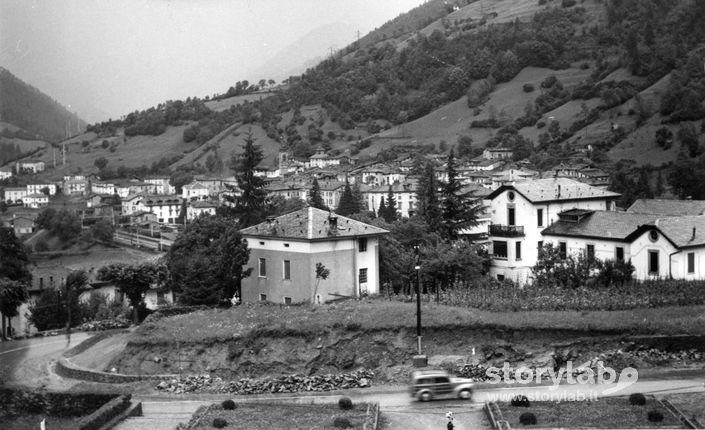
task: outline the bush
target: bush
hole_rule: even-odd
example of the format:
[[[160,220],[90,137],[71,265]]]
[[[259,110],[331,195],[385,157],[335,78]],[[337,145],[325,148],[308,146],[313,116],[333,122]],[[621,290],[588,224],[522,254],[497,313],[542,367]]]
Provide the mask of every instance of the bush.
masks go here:
[[[519,420],[522,425],[536,425],[537,421],[536,417],[533,413],[529,412],[525,412],[520,415]]]
[[[511,401],[511,405],[517,407],[529,407],[530,405],[529,399],[524,395],[516,395]]]
[[[527,83],[523,85],[523,91],[527,93],[533,92],[535,88],[533,84]]]
[[[353,426],[348,418],[344,417],[336,417],[333,422],[333,426],[336,428],[349,428],[353,427]]]
[[[561,4],[563,8],[566,8],[574,6],[576,4],[576,0],[562,0]]]
[[[352,410],[353,408],[353,403],[351,399],[347,397],[343,397],[339,399],[338,404],[340,409],[343,410]]]
[[[649,422],[660,422],[662,421],[664,417],[662,413],[660,411],[656,410],[652,410],[648,412],[647,417]]]
[[[646,401],[644,394],[640,393],[634,393],[629,396],[629,401],[631,405],[636,405],[641,406],[645,405]]]
[[[224,410],[233,410],[237,408],[237,406],[233,400],[231,399],[226,399],[228,400],[224,400],[221,405]]]
[[[223,428],[227,426],[228,424],[226,420],[218,417],[213,419],[212,426],[216,428]]]

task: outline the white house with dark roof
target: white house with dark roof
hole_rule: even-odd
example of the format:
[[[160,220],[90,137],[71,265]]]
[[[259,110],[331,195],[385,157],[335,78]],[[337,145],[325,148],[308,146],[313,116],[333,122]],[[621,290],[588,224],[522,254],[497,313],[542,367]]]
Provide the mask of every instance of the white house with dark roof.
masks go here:
[[[29,194],[24,197],[23,201],[24,207],[32,208],[36,209],[45,207],[49,205],[49,196],[42,193],[35,193],[33,194]]]
[[[182,187],[182,198],[188,201],[194,200],[200,200],[207,199],[211,193],[209,188],[205,185],[198,181],[194,181]]]
[[[150,212],[156,215],[157,222],[162,223],[174,224],[181,213],[182,207],[182,199],[176,196],[148,195],[150,196],[145,196],[139,201],[138,206],[139,209],[145,212]]]
[[[28,194],[36,194],[43,193],[43,189],[48,189],[48,193],[51,197],[57,193],[57,188],[56,184],[49,182],[33,182],[26,185]]]
[[[25,187],[8,187],[4,189],[4,200],[9,203],[22,203],[24,198],[28,195],[27,188]]]
[[[324,150],[318,149],[315,154],[310,157],[307,165],[308,168],[313,168],[317,167],[320,168],[324,168],[328,166],[336,165],[340,165],[340,159],[341,158],[327,155]]]
[[[651,214],[581,210],[570,210],[559,215],[559,220],[542,232],[545,242],[554,244],[562,255],[576,255],[582,253],[589,258],[596,258],[602,260],[614,260],[631,261],[635,268],[634,277],[639,280],[656,279],[674,279],[697,280],[705,279],[705,216],[679,216],[661,217]]]
[[[195,201],[193,202],[189,202],[186,211],[186,217],[187,221],[191,221],[203,215],[215,215],[218,204],[217,202],[209,201]]]
[[[544,240],[541,231],[559,219],[557,215],[571,209],[600,210],[615,211],[615,200],[621,195],[568,178],[550,178],[525,181],[503,186],[491,192],[486,198],[490,206],[490,222],[488,234],[491,258],[490,275],[501,280],[506,279],[521,283],[529,282],[532,268],[538,259],[538,251]]]
[[[160,175],[151,175],[153,176],[148,176],[143,179],[143,182],[154,185],[155,186],[154,191],[157,194],[170,195],[174,195],[176,191],[174,186],[170,182],[170,177],[167,175],[162,176]]]
[[[379,240],[382,235],[387,234],[386,230],[326,211],[311,207],[307,207],[241,230],[250,250],[248,267],[252,269],[252,274],[241,281],[241,297],[243,302],[266,301],[285,304],[304,302],[322,303],[345,297],[359,297],[380,292],[379,271]],[[322,263],[330,272],[326,280],[316,280],[316,263]]]
[[[17,165],[18,170],[27,170],[32,172],[33,173],[39,173],[45,170],[45,164],[42,160],[37,162],[19,162]]]
[[[6,167],[0,167],[0,180],[3,180],[9,178],[13,176],[13,172],[10,168]]]
[[[415,211],[417,207],[417,198],[418,180],[408,180],[402,183],[396,183],[392,185],[372,186],[361,186],[362,195],[368,211],[378,212],[382,199],[384,199],[386,205],[388,205],[388,197],[390,186],[396,203],[396,209],[400,216],[407,218],[411,216]]]

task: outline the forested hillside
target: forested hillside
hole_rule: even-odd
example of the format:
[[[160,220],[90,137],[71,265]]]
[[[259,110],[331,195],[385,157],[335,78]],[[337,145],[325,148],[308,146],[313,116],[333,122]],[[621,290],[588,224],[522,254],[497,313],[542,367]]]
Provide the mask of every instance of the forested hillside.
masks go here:
[[[232,140],[224,132],[235,135],[248,125],[264,132],[269,153],[287,149],[298,157],[307,157],[318,147],[333,154],[348,153],[366,158],[389,157],[402,151],[445,151],[456,145],[461,156],[472,156],[487,145],[513,147],[517,159],[527,159],[534,168],[545,169],[578,156],[613,173],[614,190],[631,193],[628,198],[663,194],[669,188],[675,195],[705,198],[705,191],[694,185],[705,180],[704,132],[705,100],[705,2],[689,0],[544,0],[450,1],[434,0],[398,17],[279,88],[259,99],[226,106],[223,92],[217,113],[206,106],[207,98],[172,101],[128,115],[125,119],[91,126],[101,140],[123,129],[126,136],[163,134],[168,127],[183,126],[182,142],[199,145],[197,156],[185,157],[179,169],[210,169],[205,165],[218,166],[228,154],[223,144]]]
[[[6,127],[3,135],[10,138],[15,137],[26,140],[39,139],[56,142],[81,132],[85,129],[86,123],[57,102],[37,89],[23,82],[7,70],[0,66],[0,122],[11,124],[22,129],[14,131],[12,127]]]

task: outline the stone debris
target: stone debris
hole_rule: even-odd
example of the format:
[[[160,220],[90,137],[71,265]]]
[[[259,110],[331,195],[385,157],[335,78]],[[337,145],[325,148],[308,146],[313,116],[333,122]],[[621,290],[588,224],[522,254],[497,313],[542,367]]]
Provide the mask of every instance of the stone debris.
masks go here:
[[[667,352],[656,348],[634,347],[629,350],[618,349],[602,353],[588,361],[582,362],[578,359],[577,354],[558,354],[556,358],[562,371],[562,378],[566,377],[567,362],[571,360],[572,376],[576,377],[583,374],[597,375],[601,371],[600,364],[604,368],[608,367],[620,373],[624,368],[629,367],[639,368],[640,364],[649,365],[656,365],[670,363],[688,363],[701,362],[705,360],[705,353],[694,349]],[[457,376],[470,379],[477,382],[483,382],[493,380],[498,376],[503,381],[516,381],[516,370],[523,367],[514,362],[510,367],[506,375],[502,366],[494,366],[490,363],[481,364],[480,363],[459,365],[454,371]],[[531,366],[524,366],[521,378],[525,380],[536,380],[537,370],[541,368],[541,380],[551,379],[551,374],[546,371],[546,367],[555,372],[555,366]],[[490,376],[487,372],[491,369]]]
[[[306,391],[329,391],[342,389],[361,388],[369,387],[374,376],[372,371],[365,369],[361,369],[351,373],[304,376],[305,375],[288,375],[275,378],[254,379],[250,378],[243,378],[239,380],[226,381],[218,377],[213,377],[207,374],[201,375],[191,375],[160,382],[156,387],[158,390],[178,394],[198,392],[247,394],[280,393],[292,393]]]
[[[117,319],[112,319],[96,321],[92,321],[86,322],[77,327],[77,330],[82,331],[99,331],[111,329],[127,328],[130,327],[131,323],[129,320],[122,318],[115,318]]]

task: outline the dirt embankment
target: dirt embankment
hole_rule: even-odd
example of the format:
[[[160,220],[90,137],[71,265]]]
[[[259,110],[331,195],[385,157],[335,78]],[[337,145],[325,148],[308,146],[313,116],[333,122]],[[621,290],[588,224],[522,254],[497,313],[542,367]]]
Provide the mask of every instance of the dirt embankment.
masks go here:
[[[124,350],[106,368],[116,367],[120,373],[145,374],[211,373],[226,378],[257,378],[287,374],[301,374],[308,375],[346,372],[363,367],[375,371],[377,384],[406,382],[410,371],[412,358],[416,353],[416,333],[412,329],[373,331],[333,330],[317,334],[279,336],[267,333],[222,342],[185,344],[172,341],[156,344],[128,343]],[[553,367],[555,359],[572,361],[577,364],[596,358],[602,354],[617,365],[641,368],[657,366],[702,368],[705,363],[705,336],[631,338],[610,334],[588,334],[581,332],[550,330],[525,330],[473,329],[457,327],[424,331],[422,348],[432,366],[448,366],[477,363],[501,367],[505,361],[517,366]]]

